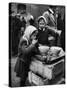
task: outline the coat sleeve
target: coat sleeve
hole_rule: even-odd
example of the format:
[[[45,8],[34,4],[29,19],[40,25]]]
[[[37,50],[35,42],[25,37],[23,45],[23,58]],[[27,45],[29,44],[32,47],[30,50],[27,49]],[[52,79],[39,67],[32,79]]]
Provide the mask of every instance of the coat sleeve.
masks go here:
[[[55,36],[59,36],[56,32],[50,29],[48,29],[48,34],[49,34],[55,37]]]
[[[28,54],[32,52],[35,48],[35,44],[34,46],[33,44],[27,45],[27,41],[23,39],[22,39],[20,43],[20,48],[23,54]]]
[[[51,33],[54,37],[55,35],[59,36],[59,31],[60,30],[58,30],[53,27],[47,26],[47,29],[50,35]],[[61,29],[60,31],[61,32]],[[60,34],[61,34],[61,33],[60,33]]]

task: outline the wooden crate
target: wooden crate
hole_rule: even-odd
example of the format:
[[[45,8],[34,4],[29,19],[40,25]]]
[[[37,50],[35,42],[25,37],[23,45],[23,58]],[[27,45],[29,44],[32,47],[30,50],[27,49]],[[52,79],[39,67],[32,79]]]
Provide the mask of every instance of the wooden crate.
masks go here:
[[[56,76],[62,72],[64,73],[64,59],[62,59],[62,60],[50,65],[44,65],[44,71],[43,75],[44,73],[43,77],[44,76],[50,80],[55,78],[55,76]]]
[[[33,71],[35,73],[37,73],[41,75],[43,75],[43,63],[40,61],[39,61],[35,58],[34,57],[32,63],[31,61],[30,70]]]
[[[37,86],[47,85],[48,83],[48,79],[44,78],[44,79],[41,77],[37,75],[31,71],[30,71],[28,75],[28,77],[29,83]]]
[[[64,59],[62,59],[59,61],[52,64],[44,64],[40,61],[38,61],[35,57],[31,63],[30,68],[31,72],[32,70],[35,74],[36,73],[40,74],[44,79],[45,77],[48,78],[50,80],[54,78],[55,78],[55,76],[64,71]]]

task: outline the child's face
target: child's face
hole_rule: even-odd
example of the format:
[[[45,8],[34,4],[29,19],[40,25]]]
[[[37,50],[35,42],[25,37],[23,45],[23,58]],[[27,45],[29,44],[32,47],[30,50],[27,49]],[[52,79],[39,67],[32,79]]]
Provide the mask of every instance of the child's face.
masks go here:
[[[36,31],[31,35],[30,39],[31,37],[31,40],[35,40],[37,37],[38,31]]]
[[[39,21],[39,26],[40,28],[44,28],[46,25],[45,21],[42,19]]]

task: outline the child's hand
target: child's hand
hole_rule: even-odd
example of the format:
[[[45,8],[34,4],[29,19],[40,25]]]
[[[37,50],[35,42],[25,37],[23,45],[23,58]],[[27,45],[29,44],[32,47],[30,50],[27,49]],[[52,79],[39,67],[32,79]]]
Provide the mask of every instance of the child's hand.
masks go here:
[[[38,41],[39,40],[34,40],[33,39],[32,44],[36,44]]]

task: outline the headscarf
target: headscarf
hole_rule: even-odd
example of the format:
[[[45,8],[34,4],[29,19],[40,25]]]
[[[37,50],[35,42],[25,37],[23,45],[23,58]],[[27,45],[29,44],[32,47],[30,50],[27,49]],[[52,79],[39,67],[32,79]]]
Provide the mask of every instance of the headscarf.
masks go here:
[[[37,20],[38,23],[40,20],[41,19],[43,19],[47,25],[48,23],[48,22],[47,18],[43,16],[39,16]]]
[[[23,38],[24,39],[27,41],[27,45],[29,40],[30,40],[30,36],[31,36],[33,32],[37,30],[37,28],[31,25],[29,25],[26,29],[24,33]]]

